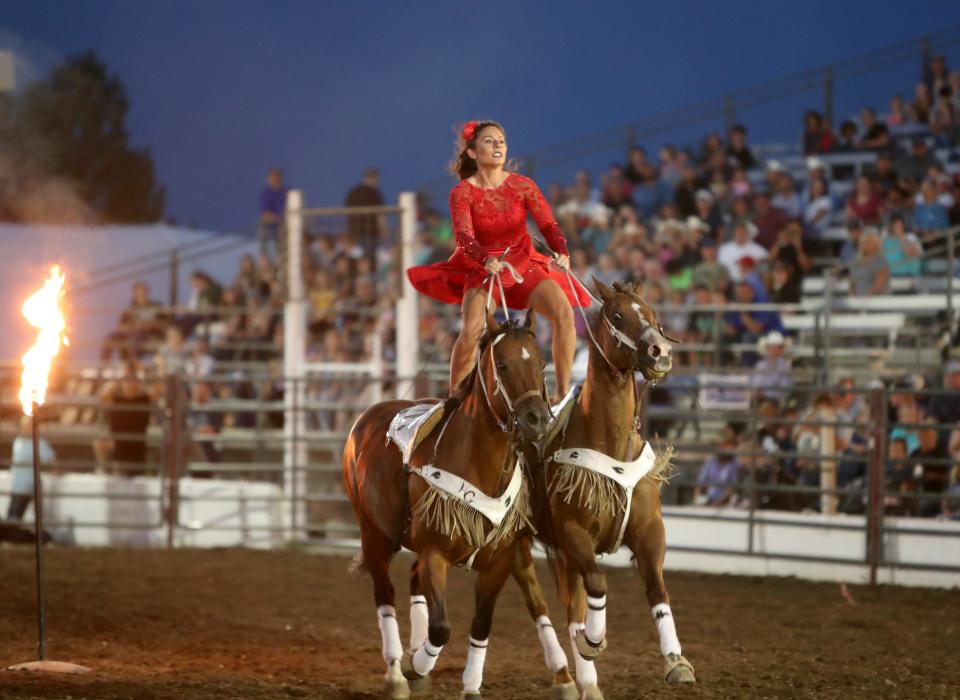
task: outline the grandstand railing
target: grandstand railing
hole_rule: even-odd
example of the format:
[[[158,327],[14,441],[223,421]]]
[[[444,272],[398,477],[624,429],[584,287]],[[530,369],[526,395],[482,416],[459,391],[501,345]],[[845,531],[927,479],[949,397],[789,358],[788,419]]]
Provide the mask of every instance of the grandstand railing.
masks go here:
[[[196,537],[222,535],[236,543],[329,542],[355,541],[357,531],[342,485],[340,458],[347,429],[391,378],[364,376],[342,377],[304,388],[304,402],[292,409],[302,416],[288,431],[282,424],[291,407],[283,400],[191,400],[188,387],[198,382],[218,386],[240,381],[228,374],[207,377],[157,376],[158,398],[150,408],[152,424],[145,434],[113,434],[98,420],[63,426],[55,420],[73,407],[100,412],[140,410],[107,406],[97,398],[80,400],[59,394],[51,395],[41,433],[62,457],[55,469],[68,474],[89,474],[88,483],[61,477],[46,498],[72,503],[72,516],[57,520],[54,506],[49,528],[67,541],[79,539],[63,533],[88,530],[152,532],[152,543],[173,546],[196,543]],[[866,401],[865,413],[854,421],[829,410],[797,416],[759,416],[755,387],[741,386],[740,404],[703,393],[711,388],[729,392],[731,385],[702,380],[684,403],[685,390],[678,389],[668,403],[648,403],[641,420],[647,435],[659,449],[665,442],[677,449],[675,474],[662,493],[668,521],[684,518],[746,524],[746,539],[736,555],[867,565],[873,581],[883,568],[960,573],[960,560],[916,562],[883,544],[901,537],[924,535],[960,540],[960,530],[925,517],[908,520],[891,516],[935,500],[957,516],[960,512],[959,463],[954,457],[922,460],[925,464],[944,463],[953,489],[939,493],[893,490],[885,486],[893,468],[904,462],[911,471],[920,458],[890,459],[890,431],[957,430],[956,424],[890,422],[887,416],[892,397],[909,395],[923,402],[946,391],[878,388],[854,392]],[[865,546],[860,558],[778,552],[756,545],[755,530],[775,526],[862,533]],[[744,469],[735,483],[716,484],[697,480],[700,463],[714,451],[710,437],[732,422],[745,436],[734,452]],[[92,442],[107,437],[145,442],[149,448],[145,464],[113,463],[92,458]],[[756,440],[760,428],[794,427],[815,436],[791,449],[772,449]],[[736,504],[709,508],[688,506],[692,489],[724,485],[734,491]],[[194,427],[209,416],[229,416],[243,426],[205,433]],[[859,452],[836,452],[836,434],[845,430],[865,437]],[[837,485],[838,464],[864,464],[861,476],[842,487]],[[791,396],[811,398],[835,388],[813,383],[792,388]],[[769,478],[790,461],[798,465],[792,473],[807,476],[791,484]],[[75,504],[83,500],[124,503],[103,511],[103,517],[81,515],[96,511]],[[286,387],[304,380],[266,375],[245,377],[243,381],[269,380]],[[7,442],[16,432],[16,420],[0,422],[0,441]],[[707,540],[700,546],[682,545],[685,552],[718,553]],[[5,415],[15,415],[15,400],[0,403]],[[789,514],[803,510],[812,516],[806,519]],[[696,436],[687,437],[687,426],[695,426]],[[324,396],[341,384],[340,394]],[[291,453],[298,458],[291,463],[283,459]],[[290,451],[291,440],[302,449]],[[248,487],[262,485],[255,494]]]

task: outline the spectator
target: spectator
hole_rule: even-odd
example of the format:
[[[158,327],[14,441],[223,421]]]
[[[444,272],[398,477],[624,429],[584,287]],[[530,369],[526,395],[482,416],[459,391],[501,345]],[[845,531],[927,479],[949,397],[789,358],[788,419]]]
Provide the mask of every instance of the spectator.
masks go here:
[[[874,187],[886,198],[893,191],[899,187],[899,180],[893,164],[893,160],[888,152],[880,152],[877,156],[876,160],[872,168],[868,171],[870,179],[874,183]]]
[[[603,184],[602,202],[607,208],[615,210],[624,205],[628,205],[633,206],[632,193],[632,187],[630,183],[624,175],[623,168],[618,164],[613,164],[609,170]]]
[[[776,311],[768,310],[750,310],[749,306],[758,303],[754,286],[748,280],[741,280],[735,284],[733,303],[739,306],[745,306],[749,308],[726,313],[726,322],[727,326],[725,335],[727,342],[742,344],[755,344],[760,337],[774,331],[785,332],[779,315]],[[755,353],[751,352],[744,353],[743,360],[745,364],[753,364],[756,358]]]
[[[691,275],[691,287],[701,285],[712,291],[726,288],[730,278],[730,272],[725,264],[718,262],[716,242],[709,237],[702,240],[700,252],[703,260],[693,268]]]
[[[213,462],[220,462],[220,454],[217,445],[210,438],[220,432],[222,425],[222,414],[210,410],[210,404],[212,397],[212,389],[207,382],[190,382],[191,408],[187,416],[187,425],[191,432],[193,440],[191,450],[193,459],[198,461]],[[197,436],[202,439],[196,441]]]
[[[101,351],[101,360],[106,361],[110,359],[114,350],[125,360],[138,359],[149,352],[151,343],[158,342],[162,336],[166,320],[162,304],[149,298],[149,287],[144,281],[138,281],[133,284],[131,302],[121,316],[117,329],[108,336]]]
[[[875,110],[866,106],[861,111],[861,129],[863,134],[858,145],[859,148],[865,150],[883,150],[889,148],[891,143],[889,130],[886,123],[877,119]]]
[[[684,168],[687,160],[686,153],[671,145],[662,147],[658,155],[660,167],[660,178],[671,187],[675,187],[680,180]]]
[[[949,485],[950,465],[950,455],[940,441],[937,429],[930,424],[919,431],[919,445],[910,455],[914,477],[919,483],[921,492],[934,495],[917,501],[916,514],[921,517],[930,517],[938,515],[941,509],[941,500]]]
[[[10,466],[11,478],[11,494],[6,517],[8,522],[20,522],[33,498],[34,492],[32,425],[32,417],[20,416],[19,432],[13,441]],[[56,465],[56,455],[49,442],[42,435],[38,440],[40,467]]]
[[[656,170],[650,163],[641,166],[642,180],[635,185],[633,192],[633,198],[641,215],[646,218],[650,217],[660,210],[663,204],[671,200],[673,193],[671,185],[666,181],[658,176]]]
[[[755,395],[759,398],[770,398],[783,402],[793,386],[792,369],[791,362],[785,355],[789,343],[781,332],[775,330],[761,337],[758,343],[758,351],[763,355],[754,366],[750,378],[750,385]]]
[[[892,276],[919,276],[921,269],[922,244],[916,235],[906,230],[902,216],[896,215],[890,218],[886,235],[883,240],[883,253]]]
[[[188,305],[191,313],[182,317],[179,322],[183,331],[184,337],[188,337],[199,324],[214,320],[217,316],[222,297],[222,287],[207,274],[200,270],[195,270],[190,277],[191,295]]]
[[[941,166],[940,161],[928,149],[926,139],[922,137],[915,137],[912,141],[912,149],[910,154],[896,161],[894,169],[898,177],[910,180],[915,183],[922,182],[931,166]]]
[[[214,360],[209,351],[208,343],[202,339],[198,339],[193,342],[190,354],[185,363],[186,376],[193,378],[205,378],[213,375],[214,365]]]
[[[765,259],[768,255],[768,250],[750,239],[750,230],[747,224],[741,223],[734,226],[734,235],[733,240],[721,245],[717,254],[717,259],[727,270],[730,277],[734,280],[739,280],[741,276],[739,261],[746,256],[758,261]]]
[[[731,504],[735,497],[741,471],[743,467],[736,455],[737,443],[736,437],[733,431],[727,426],[722,433],[716,448],[716,453],[707,458],[701,468],[697,481],[698,485],[695,492],[695,502],[702,505],[719,506]]]
[[[922,80],[928,94],[933,95],[938,95],[941,89],[945,86],[949,86],[949,69],[947,65],[946,58],[939,54],[932,57],[929,62],[923,66],[923,73]]]
[[[849,265],[856,259],[859,254],[860,246],[864,229],[862,223],[856,219],[848,220],[847,227],[847,236],[841,247],[839,254],[839,258],[843,264]]]
[[[186,367],[187,353],[184,347],[183,334],[179,326],[172,324],[167,327],[164,343],[160,347],[154,359],[155,364],[161,376],[177,374],[184,372]]]
[[[921,188],[922,201],[916,206],[912,222],[916,231],[921,234],[934,232],[947,228],[948,222],[947,209],[938,200],[938,189],[936,183],[929,179],[925,179]]]
[[[679,216],[683,219],[697,214],[695,199],[695,195],[699,187],[697,172],[693,167],[686,167],[682,173],[682,177],[675,190],[675,202]]]
[[[856,177],[855,189],[848,199],[845,214],[848,219],[856,218],[866,225],[879,225],[884,211],[884,200],[882,196],[874,187],[869,178],[864,175]]]
[[[723,223],[723,216],[718,205],[717,207],[716,198],[709,190],[701,189],[695,193],[695,197],[696,217],[688,217],[688,225],[691,218],[695,218],[707,225],[707,231],[714,231],[719,230]]]
[[[888,515],[904,515],[911,511],[902,495],[914,491],[916,485],[912,472],[912,468],[908,463],[908,452],[906,440],[901,437],[890,439],[888,451],[888,456],[885,479],[887,493],[884,498],[885,510]]]
[[[889,127],[895,129],[902,127],[908,123],[904,105],[904,100],[902,96],[898,94],[891,98],[890,105],[890,111],[883,119]]]
[[[882,251],[882,245],[880,237],[875,229],[866,229],[863,235],[858,256],[849,266],[850,294],[854,296],[863,296],[885,294],[889,292],[889,281],[890,273],[888,265]]]
[[[802,215],[803,207],[803,203],[795,189],[792,177],[787,172],[781,172],[778,177],[776,193],[771,200],[771,204],[776,208],[786,213],[789,218],[798,218]]]
[[[773,205],[769,195],[764,192],[758,192],[753,199],[753,223],[756,228],[757,234],[754,240],[758,244],[768,250],[773,245],[779,232],[789,221],[791,217],[781,209]],[[779,182],[779,174],[776,178]]]
[[[952,360],[947,363],[944,375],[943,392],[934,395],[930,402],[929,411],[938,423],[960,425],[960,360]]]
[[[279,248],[282,244],[280,232],[285,209],[287,194],[287,188],[283,181],[283,171],[275,168],[268,171],[266,187],[262,190],[260,198],[259,228],[258,226],[261,254],[268,254],[268,248],[271,241],[279,254]]]
[[[810,178],[809,193],[804,205],[803,218],[804,224],[814,239],[821,239],[825,230],[830,224],[832,215],[833,203],[825,180],[819,176]]]
[[[960,121],[956,110],[949,97],[950,88],[946,87],[944,91],[948,94],[936,104],[930,117],[930,130],[938,147],[947,148],[953,147],[957,140],[957,136],[960,131]]]
[[[628,163],[623,175],[631,184],[636,185],[646,182],[649,176],[649,164],[646,151],[642,146],[635,146],[630,149],[628,157]]]
[[[351,242],[355,246],[360,250],[360,257],[367,257],[375,269],[377,262],[376,255],[377,245],[387,230],[385,214],[351,214],[348,219],[348,230]],[[366,172],[362,181],[347,193],[344,202],[345,207],[383,206],[384,200],[379,188],[379,170],[370,167]]]
[[[803,150],[803,155],[808,155],[829,153],[832,149],[832,135],[824,120],[822,115],[815,111],[808,111],[804,116],[804,130],[802,142]]]
[[[138,379],[136,367],[131,364],[127,366],[119,382],[107,384],[102,391],[100,397],[104,407],[103,412],[110,437],[96,440],[93,447],[98,466],[110,463],[109,472],[116,475],[130,477],[150,474],[147,468],[147,431],[152,409],[152,400]]]
[[[847,153],[855,151],[857,149],[859,142],[858,132],[856,124],[850,120],[846,120],[841,123],[838,137],[832,147],[832,152],[843,153]]]
[[[727,148],[727,156],[735,160],[738,166],[744,170],[749,170],[756,167],[756,162],[746,140],[747,134],[747,128],[740,124],[732,126],[728,132],[729,144]]]

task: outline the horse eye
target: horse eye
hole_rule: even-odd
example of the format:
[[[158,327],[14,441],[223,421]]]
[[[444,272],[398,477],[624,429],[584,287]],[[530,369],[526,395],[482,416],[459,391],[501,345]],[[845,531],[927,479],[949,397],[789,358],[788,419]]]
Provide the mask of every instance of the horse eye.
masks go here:
[[[613,315],[613,320],[618,323],[622,320],[622,316],[619,312],[615,312]]]
[[[497,370],[501,371],[505,371],[507,368],[506,364],[502,361],[498,361],[497,360],[496,365]]]

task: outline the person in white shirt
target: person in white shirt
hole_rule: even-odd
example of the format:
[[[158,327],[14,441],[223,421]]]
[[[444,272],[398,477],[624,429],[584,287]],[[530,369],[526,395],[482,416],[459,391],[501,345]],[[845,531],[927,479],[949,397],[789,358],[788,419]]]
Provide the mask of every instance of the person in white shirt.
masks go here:
[[[734,281],[739,281],[742,275],[738,264],[741,258],[750,257],[758,262],[768,257],[768,251],[762,246],[751,240],[749,225],[745,221],[735,224],[733,231],[733,240],[721,245],[718,251],[717,260],[726,267]]]
[[[810,192],[806,200],[803,218],[805,225],[810,233],[819,239],[825,229],[829,226],[832,213],[833,205],[825,180],[820,177],[813,177],[810,181]]]

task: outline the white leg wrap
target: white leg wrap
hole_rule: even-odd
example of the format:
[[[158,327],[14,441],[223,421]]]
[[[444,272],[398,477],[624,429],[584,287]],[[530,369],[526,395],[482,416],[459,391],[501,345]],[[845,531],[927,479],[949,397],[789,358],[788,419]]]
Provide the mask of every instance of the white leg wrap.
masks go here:
[[[585,687],[598,684],[596,668],[593,661],[586,660],[581,656],[577,650],[574,639],[578,631],[584,628],[584,623],[569,623],[569,634],[571,642],[572,653],[575,663],[575,675],[578,686],[582,689]]]
[[[414,671],[421,676],[426,676],[432,671],[436,664],[443,647],[438,647],[431,644],[427,639],[415,652],[412,659],[412,666]]]
[[[398,621],[396,616],[396,612],[393,606],[386,605],[377,607],[378,623],[382,638],[382,649],[384,661],[389,665],[392,661],[400,659],[403,653],[403,649],[400,637]]]
[[[545,661],[547,666],[550,671],[555,672],[567,667],[567,659],[563,650],[559,642],[554,628],[550,620],[547,616],[539,616],[536,622],[538,629],[538,634],[544,651]]]
[[[410,638],[410,644],[409,648],[412,650],[418,649],[428,637],[428,609],[425,596],[422,595],[410,596],[410,621],[411,625]]]
[[[652,607],[652,613],[659,636],[662,655],[665,657],[671,654],[681,655],[681,646],[676,631],[674,619],[669,604],[662,603]]]
[[[591,642],[597,643],[601,642],[605,639],[606,627],[606,595],[595,597],[587,595],[587,608],[585,632],[587,639]]]
[[[479,691],[482,683],[483,670],[487,648],[488,640],[478,640],[470,636],[469,641],[467,660],[462,676],[464,690],[471,691]]]

